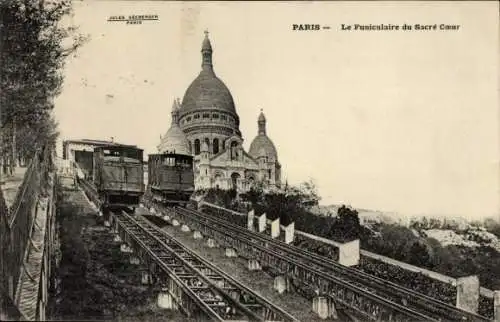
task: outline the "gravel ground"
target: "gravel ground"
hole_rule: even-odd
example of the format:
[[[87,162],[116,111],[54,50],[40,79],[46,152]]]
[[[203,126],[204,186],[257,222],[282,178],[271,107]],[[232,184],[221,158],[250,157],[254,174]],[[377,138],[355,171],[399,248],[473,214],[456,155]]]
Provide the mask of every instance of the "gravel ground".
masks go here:
[[[280,295],[273,288],[273,283],[274,279],[263,271],[249,271],[247,268],[247,261],[242,258],[229,258],[225,257],[224,248],[210,248],[206,246],[206,239],[200,240],[193,239],[193,232],[182,232],[179,227],[174,227],[169,224],[163,227],[163,230],[190,249],[209,261],[254,291],[277,305],[288,312],[301,321],[307,322],[322,321],[312,310],[312,303],[305,298],[294,292],[287,292]],[[145,209],[140,209],[137,214],[145,215],[149,214]],[[340,321],[343,319],[339,319],[335,321]]]
[[[59,230],[62,258],[56,273],[60,281],[58,289],[52,291],[48,315],[50,320],[85,320],[144,321],[189,321],[179,313],[157,308],[156,301],[158,290],[141,284],[141,267],[129,264],[128,257],[120,253],[119,244],[113,242],[113,237],[103,225],[101,218],[97,217],[81,191],[65,191],[62,196],[64,201],[58,205],[59,210],[58,214]]]

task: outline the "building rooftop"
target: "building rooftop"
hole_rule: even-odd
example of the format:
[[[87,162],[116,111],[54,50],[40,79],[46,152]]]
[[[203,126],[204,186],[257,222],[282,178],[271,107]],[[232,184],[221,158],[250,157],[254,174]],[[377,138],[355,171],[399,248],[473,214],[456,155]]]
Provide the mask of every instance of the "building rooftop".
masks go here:
[[[63,145],[72,144],[70,143],[78,144],[99,145],[110,145],[123,146],[136,147],[136,145],[123,144],[118,142],[108,141],[104,140],[84,139],[71,139],[69,140],[65,140],[63,141]]]

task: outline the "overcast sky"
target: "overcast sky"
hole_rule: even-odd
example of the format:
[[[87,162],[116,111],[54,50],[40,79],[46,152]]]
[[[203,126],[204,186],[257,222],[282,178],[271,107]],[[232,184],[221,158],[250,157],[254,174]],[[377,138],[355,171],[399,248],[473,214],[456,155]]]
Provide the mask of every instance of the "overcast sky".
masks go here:
[[[498,79],[499,43],[498,6],[497,2],[391,3],[374,2],[270,3],[212,3],[144,1],[76,1],[73,22],[91,39],[67,65],[65,89],[57,101],[56,112],[63,138],[114,139],[119,142],[137,144],[149,153],[155,152],[161,134],[166,132],[170,124],[170,108],[175,97],[181,97],[202,66],[200,52],[204,29],[210,30],[215,72],[231,90],[240,120],[246,149],[257,133],[257,117],[262,107],[268,121],[268,134],[276,145],[284,176],[293,184],[313,178],[318,185],[324,204],[344,202],[358,207],[416,214],[453,214],[471,217],[499,214],[499,154]],[[340,31],[340,24],[438,24],[460,25],[459,31]],[[157,14],[160,20],[136,25],[106,21],[110,15]],[[316,31],[292,31],[292,24],[327,24],[331,29]]]

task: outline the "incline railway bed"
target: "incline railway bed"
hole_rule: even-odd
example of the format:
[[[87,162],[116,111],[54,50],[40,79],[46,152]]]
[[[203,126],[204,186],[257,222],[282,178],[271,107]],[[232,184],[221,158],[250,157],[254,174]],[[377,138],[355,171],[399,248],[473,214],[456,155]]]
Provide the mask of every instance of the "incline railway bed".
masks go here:
[[[57,238],[54,246],[57,254],[53,265],[56,282],[50,292],[47,320],[58,321],[78,321],[84,319],[98,321],[195,321],[186,319],[180,312],[165,310],[157,307],[156,299],[159,289],[143,285],[141,281],[141,272],[137,270],[137,265],[130,264],[128,258],[124,257],[120,250],[120,244],[113,241],[113,237],[103,225],[103,218],[96,216],[95,211],[81,190],[69,190],[63,188],[57,205]]]
[[[426,275],[408,270],[371,257],[361,253],[359,265],[353,268],[366,274],[368,277],[373,276],[411,290],[420,293],[433,299],[454,306],[457,300],[457,287],[453,285],[433,278]],[[329,263],[335,265],[339,257],[338,247],[333,245],[305,237],[305,236],[296,233],[292,245],[319,255],[324,259],[329,260]],[[243,214],[227,209],[203,203],[204,207],[200,211],[207,214],[238,225],[243,228],[247,228],[247,216]],[[478,314],[490,319],[494,319],[494,301],[493,296],[487,296],[480,293],[478,310]],[[269,234],[266,228],[265,234]],[[281,235],[278,239],[282,240]]]
[[[451,305],[441,302],[412,290],[407,289],[385,280],[369,275],[358,270],[342,266],[326,258],[272,239],[268,236],[251,232],[244,228],[196,211],[178,208],[174,208],[173,215],[190,224],[197,225],[201,228],[205,227],[222,235],[242,241],[246,244],[273,256],[284,257],[290,264],[307,266],[310,272],[329,281],[335,285],[344,285],[361,295],[371,298],[382,306],[395,311],[411,320],[437,320],[486,321],[490,320],[485,317],[459,309]],[[162,211],[170,211],[157,205]],[[360,310],[354,307],[355,310]]]
[[[315,313],[311,304],[311,298],[304,296],[297,292],[292,292],[278,293],[274,287],[274,279],[272,275],[264,269],[262,270],[248,270],[248,261],[240,256],[236,257],[226,257],[224,249],[217,247],[212,247],[207,244],[207,239],[197,239],[193,238],[193,232],[182,231],[181,226],[174,226],[171,222],[167,221],[156,215],[149,214],[146,208],[140,208],[139,213],[159,227],[180,242],[185,246],[199,254],[208,261],[229,274],[240,282],[257,291],[264,297],[282,308],[301,321],[306,322],[320,322],[324,320]],[[337,310],[338,320],[344,322],[353,321],[352,316],[348,316],[343,310]]]
[[[299,321],[294,317],[229,276],[207,261],[181,244],[144,218],[138,215],[132,216],[124,212],[114,212],[110,218],[122,237],[141,248],[144,252],[142,258],[149,257],[170,278],[170,284],[175,283],[180,289],[171,286],[173,301],[187,314],[191,314],[216,321],[234,320],[257,321]]]

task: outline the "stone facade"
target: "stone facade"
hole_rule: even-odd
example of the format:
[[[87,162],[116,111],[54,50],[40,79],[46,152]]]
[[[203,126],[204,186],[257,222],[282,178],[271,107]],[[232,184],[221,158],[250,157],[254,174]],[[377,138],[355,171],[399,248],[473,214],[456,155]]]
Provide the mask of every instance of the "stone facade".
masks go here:
[[[243,147],[243,139],[239,128],[240,120],[236,110],[233,98],[228,88],[215,74],[212,62],[212,46],[206,32],[202,47],[202,69],[200,73],[187,89],[182,101],[174,99],[174,105],[172,109],[172,125],[166,135],[161,137],[161,141],[158,149],[160,153],[168,151],[168,147],[175,147],[184,146],[187,141],[187,152],[195,156],[195,186],[197,190],[211,188],[229,189],[235,188],[240,192],[248,191],[256,182],[261,182],[265,188],[279,188],[281,184],[281,166],[278,160],[276,148],[266,133],[266,121],[262,110],[258,119],[258,134],[251,144],[250,151],[246,152]],[[177,127],[181,129],[185,137],[180,137]]]

